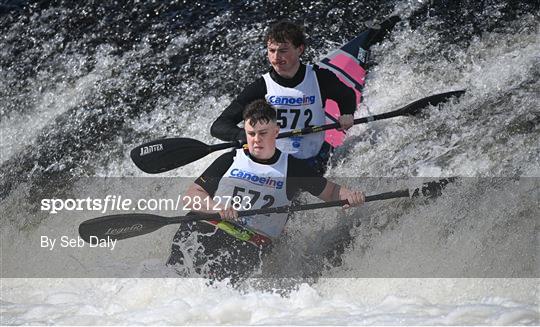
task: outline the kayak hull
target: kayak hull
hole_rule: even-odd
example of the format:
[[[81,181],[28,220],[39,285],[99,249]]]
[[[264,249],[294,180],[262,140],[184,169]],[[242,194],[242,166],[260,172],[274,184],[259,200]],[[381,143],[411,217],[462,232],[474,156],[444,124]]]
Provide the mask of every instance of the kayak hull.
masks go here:
[[[358,105],[362,100],[362,92],[364,87],[370,51],[369,50],[372,45],[382,40],[385,36],[400,19],[394,15],[379,25],[372,27],[361,33],[355,38],[342,46],[325,57],[317,64],[321,67],[328,69],[334,72],[342,82],[352,88],[356,95],[356,104]],[[335,148],[342,145],[345,137],[345,132],[334,129],[325,131],[325,141]],[[325,106],[325,110],[327,123],[332,123],[337,122],[340,112],[337,103],[331,99],[327,99]]]

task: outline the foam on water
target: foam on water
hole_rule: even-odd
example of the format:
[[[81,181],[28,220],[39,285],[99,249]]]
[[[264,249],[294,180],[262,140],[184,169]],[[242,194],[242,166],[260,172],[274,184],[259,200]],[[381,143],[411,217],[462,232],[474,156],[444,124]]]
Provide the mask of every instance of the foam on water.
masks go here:
[[[466,89],[467,93],[456,103],[443,104],[440,110],[426,109],[423,119],[399,118],[355,127],[350,134],[345,151],[354,153],[346,157],[355,161],[351,164],[341,164],[330,174],[338,176],[500,176],[539,176],[539,165],[540,150],[535,141],[538,133],[538,90],[540,40],[537,33],[538,25],[535,21],[535,15],[530,15],[519,21],[519,34],[486,33],[480,38],[473,40],[470,46],[465,49],[454,47],[447,56],[437,56],[433,53],[438,46],[438,37],[426,31],[404,29],[391,34],[392,42],[386,42],[374,47],[374,55],[379,63],[370,73],[369,87],[366,88],[364,105],[370,113],[375,114],[395,109],[424,96],[449,90]],[[372,146],[375,139],[378,146]]]
[[[252,290],[242,293],[224,284],[209,285],[202,279],[40,279],[11,279],[9,285],[2,285],[3,303],[3,323],[8,324],[127,324],[176,325],[206,324],[337,325],[426,325],[494,324],[498,325],[515,324],[532,324],[538,321],[537,307],[513,301],[513,297],[532,302],[538,294],[538,287],[535,280],[525,279],[324,279],[315,285],[302,284],[286,298],[275,293]],[[530,291],[531,287],[536,288],[533,295]]]

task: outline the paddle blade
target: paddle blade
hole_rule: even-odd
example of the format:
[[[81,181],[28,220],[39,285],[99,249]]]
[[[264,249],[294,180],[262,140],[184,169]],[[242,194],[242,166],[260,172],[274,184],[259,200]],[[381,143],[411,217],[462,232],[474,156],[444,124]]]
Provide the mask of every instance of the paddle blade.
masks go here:
[[[137,167],[143,171],[150,174],[155,174],[171,170],[183,166],[199,159],[209,154],[211,150],[209,146],[197,140],[188,138],[167,138],[146,143],[135,148],[131,152],[130,156]]]
[[[465,93],[465,90],[460,90],[456,91],[453,91],[432,95],[418,100],[411,103],[399,110],[399,115],[417,115],[421,110],[429,105],[435,106],[446,101],[452,97],[459,97]]]
[[[434,198],[438,197],[442,195],[442,190],[449,184],[456,181],[457,177],[447,177],[436,181],[432,181],[424,183],[420,188],[416,188],[412,193],[412,197],[420,197],[420,196],[428,198]]]
[[[83,240],[89,243],[96,243],[100,240],[108,238],[112,240],[129,238],[149,233],[161,228],[169,223],[166,217],[148,214],[119,214],[95,218],[82,222],[79,227],[79,234]]]

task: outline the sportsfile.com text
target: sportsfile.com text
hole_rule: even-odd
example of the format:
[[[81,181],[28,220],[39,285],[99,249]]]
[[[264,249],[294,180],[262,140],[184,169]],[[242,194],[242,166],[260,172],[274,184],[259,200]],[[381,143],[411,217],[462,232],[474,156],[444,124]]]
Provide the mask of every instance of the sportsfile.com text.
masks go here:
[[[183,210],[188,211],[192,209],[199,210],[203,209],[210,210],[228,209],[230,205],[236,210],[247,210],[251,209],[250,197],[230,196],[224,196],[220,197],[216,196],[212,198],[190,197],[180,195],[176,198],[142,199],[134,200],[130,198],[126,198],[120,195],[108,195],[103,198],[69,198],[65,199],[57,198],[45,198],[41,200],[40,210],[53,214],[63,211],[96,211],[104,213],[111,211],[154,211]]]

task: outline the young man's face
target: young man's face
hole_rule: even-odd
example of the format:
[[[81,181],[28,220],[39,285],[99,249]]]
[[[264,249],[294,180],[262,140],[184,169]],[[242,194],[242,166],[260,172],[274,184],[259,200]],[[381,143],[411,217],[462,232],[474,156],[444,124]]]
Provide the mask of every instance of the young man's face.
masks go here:
[[[300,65],[300,57],[304,50],[304,45],[300,45],[299,47],[295,47],[292,43],[288,41],[285,43],[277,43],[271,40],[267,44],[267,50],[268,58],[272,66],[277,73],[281,76],[285,78],[292,78],[297,71]]]
[[[247,140],[248,148],[251,155],[258,159],[264,160],[269,159],[274,155],[276,147],[276,139],[279,132],[279,126],[274,122],[263,123],[265,122],[259,122],[253,126],[250,124],[250,120],[245,121],[245,128]]]

